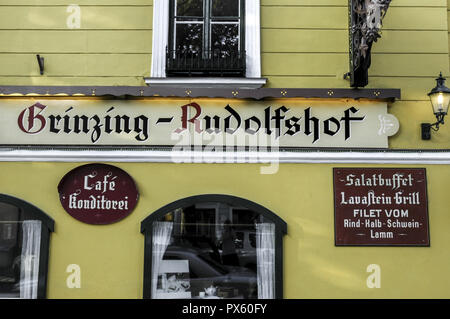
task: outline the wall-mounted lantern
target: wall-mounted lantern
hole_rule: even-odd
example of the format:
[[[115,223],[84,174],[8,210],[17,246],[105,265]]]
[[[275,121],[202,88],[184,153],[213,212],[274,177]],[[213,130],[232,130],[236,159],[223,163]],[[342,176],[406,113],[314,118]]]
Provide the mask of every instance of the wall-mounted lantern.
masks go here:
[[[434,115],[435,115],[437,120],[434,124],[426,123],[421,123],[422,135],[422,140],[429,140],[431,137],[431,129],[435,131],[439,131],[439,125],[444,123],[444,118],[447,114],[449,106],[450,100],[450,89],[445,86],[445,81],[446,79],[442,77],[442,72],[436,80],[437,84],[428,94],[432,105]]]
[[[381,36],[382,21],[386,14],[392,0],[349,0],[349,44],[350,72],[343,77],[350,76],[351,87],[365,87],[368,83],[368,70],[371,64],[371,50],[373,42],[376,42]]]

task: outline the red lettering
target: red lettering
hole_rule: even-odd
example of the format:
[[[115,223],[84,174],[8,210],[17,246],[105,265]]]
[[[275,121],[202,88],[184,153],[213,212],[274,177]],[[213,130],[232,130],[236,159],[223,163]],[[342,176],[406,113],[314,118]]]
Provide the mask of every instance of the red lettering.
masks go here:
[[[188,122],[192,123],[195,127],[195,131],[200,134],[202,131],[200,127],[200,122],[198,118],[201,114],[201,106],[194,102],[181,106],[182,110],[182,118],[181,116],[182,123],[182,127],[174,131],[177,133],[179,133],[186,129],[187,129]],[[190,119],[188,119],[188,107],[191,107],[190,106],[194,108],[196,112],[196,115]]]
[[[28,134],[34,134],[38,133],[43,130],[46,124],[46,120],[41,114],[46,107],[47,106],[37,103],[27,108],[21,112],[18,118],[18,125],[20,129],[24,132]],[[38,120],[40,123],[40,127],[37,128],[39,129],[32,131],[35,126],[35,120]],[[27,112],[28,110],[27,125],[26,126],[24,119]],[[35,113],[37,107],[39,109],[38,114]]]

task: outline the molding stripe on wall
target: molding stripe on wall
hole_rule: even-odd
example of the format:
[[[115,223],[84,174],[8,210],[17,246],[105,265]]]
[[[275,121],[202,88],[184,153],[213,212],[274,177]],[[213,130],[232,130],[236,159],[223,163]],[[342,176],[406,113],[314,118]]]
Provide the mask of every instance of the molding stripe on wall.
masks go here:
[[[394,164],[398,165],[409,164],[444,165],[450,164],[450,152],[444,151],[391,151],[387,152],[373,151],[344,151],[340,152],[320,151],[294,152],[287,151],[277,152],[218,152],[151,150],[30,150],[4,149],[0,152],[0,162],[131,162],[154,163],[256,163],[264,164],[277,163],[302,163],[319,164],[323,163],[380,164]]]

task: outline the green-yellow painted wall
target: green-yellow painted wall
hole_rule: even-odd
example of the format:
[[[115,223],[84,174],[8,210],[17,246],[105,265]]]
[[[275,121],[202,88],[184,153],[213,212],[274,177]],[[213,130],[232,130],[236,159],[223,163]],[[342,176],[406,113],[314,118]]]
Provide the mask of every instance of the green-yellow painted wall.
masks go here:
[[[24,199],[44,210],[55,220],[55,231],[51,236],[48,288],[48,298],[142,298],[144,237],[140,232],[140,222],[155,210],[171,202],[192,195],[217,193],[239,196],[263,205],[284,219],[288,225],[288,234],[284,239],[284,292],[286,298],[450,298],[450,280],[447,274],[450,264],[450,258],[448,253],[450,214],[445,200],[450,184],[450,166],[434,166],[414,165],[427,168],[431,247],[334,247],[334,218],[332,176],[332,167],[342,167],[350,165],[321,165],[281,164],[278,174],[262,175],[259,170],[263,165],[249,164],[234,165],[194,164],[134,164],[112,163],[128,172],[136,181],[140,194],[138,205],[133,213],[118,223],[106,226],[87,225],[76,220],[66,213],[60,204],[56,187],[62,176],[82,163],[0,163],[0,192]],[[69,289],[66,285],[66,267],[70,264],[78,264],[81,268],[81,289]],[[379,264],[381,268],[381,289],[369,289],[366,285],[367,276],[366,267],[370,264]]]
[[[447,0],[447,18],[448,34],[448,40],[449,56],[449,61],[450,59],[450,0]]]
[[[143,76],[150,76],[152,34],[153,0],[127,1],[114,0],[94,1],[76,1],[81,7],[81,29],[68,29],[66,23],[69,14],[66,10],[71,1],[31,0],[5,0],[0,3],[0,81],[5,84],[59,85],[144,85]],[[262,74],[268,78],[268,87],[348,87],[348,82],[342,78],[348,70],[348,33],[347,0],[261,0],[261,22]],[[423,93],[428,89],[430,80],[441,70],[448,74],[448,47],[447,4],[445,0],[423,1],[394,0],[384,23],[382,40],[374,46],[373,65],[370,71],[371,87],[394,87],[403,88],[403,99],[425,100]],[[35,60],[35,53],[40,53],[47,58],[46,76],[40,77]]]

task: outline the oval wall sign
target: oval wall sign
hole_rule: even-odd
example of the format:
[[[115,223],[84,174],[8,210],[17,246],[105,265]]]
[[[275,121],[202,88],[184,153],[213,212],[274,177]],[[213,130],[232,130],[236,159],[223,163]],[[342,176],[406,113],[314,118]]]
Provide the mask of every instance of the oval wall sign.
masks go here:
[[[124,218],[130,214],[136,206],[139,194],[134,180],[123,170],[114,166],[103,164],[89,164],[75,168],[63,177],[58,186],[58,191],[62,205],[69,214],[76,219],[85,223],[98,225],[114,223]]]

